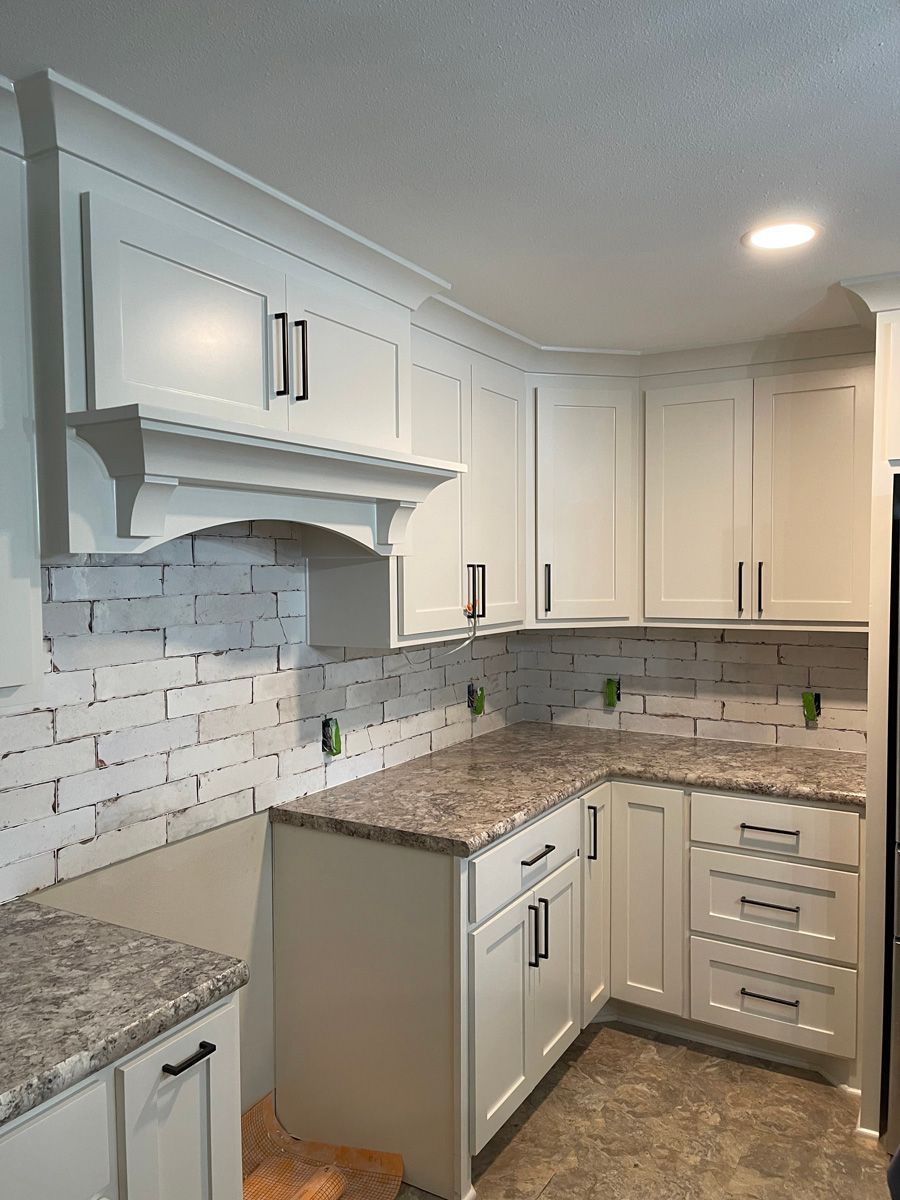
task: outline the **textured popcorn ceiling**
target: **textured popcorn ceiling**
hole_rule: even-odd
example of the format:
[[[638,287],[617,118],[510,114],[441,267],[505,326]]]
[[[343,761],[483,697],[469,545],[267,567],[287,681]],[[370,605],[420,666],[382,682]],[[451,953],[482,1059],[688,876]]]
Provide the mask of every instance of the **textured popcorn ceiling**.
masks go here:
[[[632,349],[708,345],[794,330],[856,323],[854,313],[836,280],[900,268],[896,191],[900,173],[900,12],[894,0],[760,0],[741,4],[710,0],[619,0],[615,3],[513,3],[508,0],[340,0],[201,3],[197,0],[79,0],[4,0],[0,70],[13,78],[50,65],[452,281],[455,300],[544,344]],[[826,226],[822,241],[801,251],[761,258],[740,247],[738,236],[763,218],[806,215]]]

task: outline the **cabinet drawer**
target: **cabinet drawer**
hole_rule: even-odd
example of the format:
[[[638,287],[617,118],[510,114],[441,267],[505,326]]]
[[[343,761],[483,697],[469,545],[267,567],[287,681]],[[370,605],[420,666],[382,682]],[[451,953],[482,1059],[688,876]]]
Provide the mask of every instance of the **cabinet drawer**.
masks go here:
[[[7,1135],[0,1134],[0,1192],[5,1200],[91,1200],[106,1193],[113,1194],[110,1145],[111,1139],[110,1104],[106,1080],[101,1080],[49,1108],[46,1112],[29,1120]]]
[[[854,1057],[856,1044],[856,994],[857,974],[855,970],[802,960],[765,951],[691,937],[691,1017],[702,1022],[839,1057]]]
[[[517,896],[539,884],[544,878],[578,852],[580,841],[580,800],[573,800],[550,812],[472,859],[469,869],[469,919],[474,925],[497,911]]]
[[[859,819],[858,814],[837,809],[827,809],[783,802],[751,799],[713,793],[693,792],[691,798],[691,837],[693,841],[856,867],[859,863]]]
[[[856,873],[694,847],[691,852],[691,924],[693,931],[731,938],[771,948],[855,964],[857,955],[858,879]]]

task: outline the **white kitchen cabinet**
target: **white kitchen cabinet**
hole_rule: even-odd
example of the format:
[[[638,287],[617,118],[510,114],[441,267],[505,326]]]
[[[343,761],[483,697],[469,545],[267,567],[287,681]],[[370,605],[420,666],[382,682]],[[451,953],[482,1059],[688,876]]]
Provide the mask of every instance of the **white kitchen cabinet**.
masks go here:
[[[605,783],[587,793],[581,800],[583,832],[581,857],[582,869],[582,931],[583,953],[582,998],[582,1026],[586,1026],[601,1010],[610,998],[611,872],[611,834],[612,784]]]
[[[23,160],[0,145],[0,243],[3,247],[3,269],[0,273],[0,705],[8,696],[14,703],[17,689],[37,681],[41,673],[42,625],[35,447],[35,426],[32,389],[27,240],[26,235],[26,168]],[[0,78],[0,108],[15,108],[12,93]]]
[[[301,268],[299,264],[289,270],[287,284],[291,371],[290,402],[290,430],[314,439],[345,443],[392,452],[410,451],[410,315],[408,309],[312,265]]]
[[[685,796],[681,789],[616,782],[612,788],[612,893],[615,910],[612,920],[612,997],[681,1016],[685,1012],[684,971],[686,928],[684,885],[685,855]]]
[[[525,378],[523,372],[478,354],[473,361],[473,388],[467,514],[467,556],[475,571],[475,604],[481,626],[504,625],[523,622],[525,615],[524,582],[525,543],[524,538]]]
[[[871,368],[857,368],[758,378],[754,385],[754,466],[753,545],[755,598],[754,613],[762,619],[785,621],[867,621],[868,613],[869,528],[871,497],[873,398]]]
[[[537,386],[536,443],[537,620],[585,619],[625,621],[633,617],[637,586],[636,517],[639,475],[636,461],[638,390],[635,381],[584,377],[551,377]]]
[[[471,1130],[473,1152],[477,1154],[573,1041],[581,1028],[581,872],[577,855],[548,876],[540,885],[517,900],[470,934],[470,1002],[472,1047]]]
[[[153,1042],[0,1129],[0,1192],[5,1200],[193,1200],[240,1200],[242,1191],[237,997],[233,997],[160,1037]]]
[[[437,487],[418,508],[410,522],[408,534],[412,545],[412,553],[398,560],[400,617],[400,632],[405,636],[445,631],[452,634],[465,633],[470,626],[463,612],[469,600],[470,575],[467,571],[465,519],[466,478],[463,474]],[[470,456],[472,367],[471,357],[462,347],[415,328],[412,337],[412,453],[466,463]]]
[[[751,567],[753,384],[750,380],[646,389],[645,511],[645,616],[650,619],[679,618],[749,620],[751,609]]]
[[[288,422],[289,334],[284,270],[223,245],[223,234],[196,217],[189,225],[154,217],[94,191],[82,195],[82,222],[88,393],[91,406],[97,409],[140,403],[173,409],[185,416],[207,416],[286,431]],[[244,248],[253,244],[235,235],[234,242]]]
[[[198,1200],[241,1200],[241,1146],[236,1007],[232,1006],[216,1012],[140,1054],[116,1070],[121,1145],[120,1170],[124,1200],[179,1200],[187,1195]]]

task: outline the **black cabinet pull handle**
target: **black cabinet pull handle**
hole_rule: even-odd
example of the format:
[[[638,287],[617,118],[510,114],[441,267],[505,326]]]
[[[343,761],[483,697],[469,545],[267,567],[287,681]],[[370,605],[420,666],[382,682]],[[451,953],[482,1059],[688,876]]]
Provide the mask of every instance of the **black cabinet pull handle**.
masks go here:
[[[753,998],[782,1005],[788,1007],[798,1009],[800,1004],[800,1000],[789,1000],[752,991],[742,987],[740,991],[741,996]]]
[[[591,821],[591,849],[586,857],[590,860],[598,860],[598,807],[595,805],[588,805],[587,810],[590,815]]]
[[[527,867],[533,866],[545,858],[556,849],[555,845],[545,844],[545,848],[531,858],[526,860],[521,860],[521,865]]]
[[[799,914],[801,910],[799,905],[795,906],[788,906],[780,904],[760,901],[745,896],[741,896],[741,903],[744,904],[797,914]]]
[[[480,620],[486,618],[486,568],[485,564],[477,564],[476,568],[481,574],[481,578],[477,609],[477,615]]]
[[[529,956],[529,966],[537,968],[540,963],[539,940],[539,911],[537,905],[529,904],[528,909],[533,917],[532,932],[534,940],[535,954],[534,960]]]
[[[759,560],[758,565],[757,592],[758,610],[758,616],[762,618],[763,612],[763,562]]]
[[[275,396],[286,396],[289,392],[289,356],[288,333],[288,316],[287,312],[274,313],[274,320],[281,323],[281,353],[282,387],[275,391]]]
[[[470,612],[473,617],[478,617],[477,606],[477,569],[475,564],[467,564],[468,588],[468,603]]]
[[[307,319],[294,320],[294,328],[300,330],[301,376],[301,392],[293,397],[297,402],[309,400],[308,363]]]
[[[738,617],[742,616],[744,610],[743,597],[743,582],[744,562],[742,559],[738,564],[738,592],[737,607]]]
[[[164,1064],[161,1072],[171,1076],[178,1076],[196,1064],[212,1055],[216,1050],[216,1045],[206,1041],[200,1041],[199,1048],[194,1054],[177,1064]]]
[[[549,901],[544,898],[538,898],[538,905],[543,911],[543,938],[544,944],[543,951],[538,950],[537,957],[545,960],[549,958]]]
[[[544,569],[544,580],[545,590],[544,609],[545,613],[550,613],[552,604],[551,587],[551,563],[546,563]]]
[[[801,835],[801,830],[791,830],[774,827],[767,827],[741,822],[739,826],[741,830],[762,832],[778,834],[799,838]]]

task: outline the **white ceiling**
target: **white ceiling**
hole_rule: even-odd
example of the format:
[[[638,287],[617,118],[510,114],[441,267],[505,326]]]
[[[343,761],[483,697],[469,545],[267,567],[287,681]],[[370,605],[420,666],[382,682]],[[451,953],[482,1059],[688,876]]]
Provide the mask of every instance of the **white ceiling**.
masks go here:
[[[0,71],[15,79],[49,65],[453,282],[454,300],[543,344],[640,350],[714,344],[795,330],[855,323],[855,314],[837,279],[900,269],[900,11],[895,0],[566,0],[256,0],[2,0]],[[765,257],[741,247],[738,236],[761,219],[800,215],[818,220],[826,233],[809,247]]]

